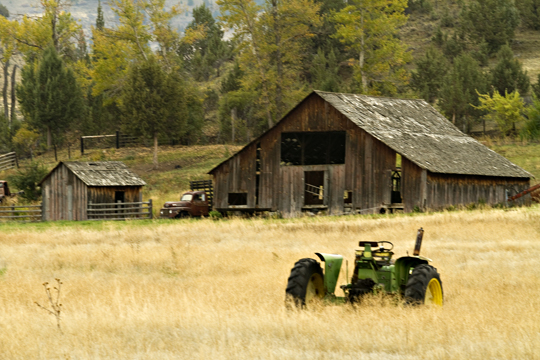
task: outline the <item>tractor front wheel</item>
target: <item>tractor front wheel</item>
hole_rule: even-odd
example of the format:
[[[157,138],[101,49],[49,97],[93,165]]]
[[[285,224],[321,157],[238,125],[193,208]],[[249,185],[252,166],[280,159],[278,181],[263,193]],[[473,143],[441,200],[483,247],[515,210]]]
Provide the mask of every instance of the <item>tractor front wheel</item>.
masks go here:
[[[423,264],[414,268],[408,279],[405,290],[405,297],[407,304],[432,304],[442,306],[443,304],[443,289],[440,275],[437,271],[437,269],[430,265]]]
[[[286,302],[292,302],[298,307],[309,307],[309,304],[313,302],[321,299],[325,297],[324,280],[324,275],[320,263],[313,259],[305,258],[296,262],[290,273],[286,290]]]

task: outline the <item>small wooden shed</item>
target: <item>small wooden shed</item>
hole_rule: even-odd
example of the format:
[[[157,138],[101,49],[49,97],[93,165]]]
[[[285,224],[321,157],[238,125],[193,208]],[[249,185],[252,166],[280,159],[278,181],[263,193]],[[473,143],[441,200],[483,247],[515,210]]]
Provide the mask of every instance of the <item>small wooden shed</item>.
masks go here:
[[[451,206],[475,203],[497,204],[505,202],[508,194],[512,195],[529,187],[531,174],[462,132],[424,100],[403,99],[314,91],[303,100],[274,126],[230,158],[208,172],[214,177],[214,209],[221,211],[279,211],[285,216],[294,216],[304,211],[326,211],[331,214],[356,213],[373,213],[403,209],[406,213],[417,209],[439,209]],[[530,201],[530,197],[519,199],[521,203]]]
[[[126,202],[142,202],[142,187],[147,184],[137,175],[130,171],[124,163],[116,161],[101,161],[99,162],[60,162],[40,183],[42,191],[43,220],[88,220],[87,214],[88,204],[96,204]]]

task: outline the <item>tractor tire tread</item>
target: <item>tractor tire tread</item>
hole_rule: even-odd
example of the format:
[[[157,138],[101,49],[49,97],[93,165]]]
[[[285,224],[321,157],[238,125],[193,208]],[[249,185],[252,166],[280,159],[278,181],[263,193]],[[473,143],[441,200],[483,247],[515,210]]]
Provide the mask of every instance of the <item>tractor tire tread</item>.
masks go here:
[[[425,296],[428,283],[431,279],[436,278],[439,282],[441,286],[441,292],[442,290],[442,282],[439,274],[436,268],[430,265],[426,264],[422,264],[414,268],[407,282],[404,294],[406,303],[412,305],[419,304],[423,304]]]
[[[307,284],[312,274],[316,272],[323,276],[322,267],[321,269],[320,263],[313,259],[309,258],[303,258],[296,262],[291,270],[286,289],[286,299],[291,298],[293,299],[296,306],[301,306],[305,305],[305,300]]]

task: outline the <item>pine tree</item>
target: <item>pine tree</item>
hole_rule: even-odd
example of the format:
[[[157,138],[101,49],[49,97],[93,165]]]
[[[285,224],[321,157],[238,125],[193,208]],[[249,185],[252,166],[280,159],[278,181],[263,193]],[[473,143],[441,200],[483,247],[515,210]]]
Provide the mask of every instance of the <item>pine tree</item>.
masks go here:
[[[433,104],[439,96],[439,92],[443,84],[444,78],[448,70],[449,64],[448,62],[442,53],[433,47],[429,47],[424,58],[418,60],[416,64],[417,66],[417,70],[411,73],[411,87],[424,99],[430,103]]]
[[[102,31],[105,27],[105,22],[101,4],[101,0],[98,0],[97,15],[96,21],[96,25],[95,26],[97,30]]]
[[[398,38],[398,29],[406,23],[407,17],[404,13],[407,6],[407,0],[350,0],[345,8],[335,14],[336,30],[335,36],[347,45],[356,58],[348,60],[353,67],[356,81],[360,84],[359,91],[365,93],[386,94],[391,95],[397,93],[400,87],[408,84],[408,73],[404,67],[412,58],[407,49],[407,45]]]
[[[491,71],[491,83],[501,96],[507,92],[512,93],[517,90],[522,94],[527,94],[530,86],[530,81],[526,71],[524,71],[522,65],[518,59],[514,58],[514,55],[511,49],[508,45],[503,45],[497,54],[498,61],[495,67]]]
[[[153,159],[154,169],[158,168],[158,136],[166,136],[173,139],[185,135],[186,115],[190,113],[187,108],[186,92],[181,80],[176,73],[166,74],[152,55],[148,60],[136,64],[130,68],[126,82],[122,90],[121,100],[122,120],[124,131],[131,134],[151,138],[154,144],[154,154]]]
[[[313,78],[312,85],[314,89],[325,91],[336,92],[340,92],[339,73],[339,66],[333,49],[332,48],[327,58],[322,49],[319,49],[316,56],[315,55],[311,69]]]
[[[523,25],[528,28],[534,30],[540,30],[540,0],[516,0],[516,5],[519,10],[520,15]]]
[[[461,126],[464,132],[468,132],[472,126],[473,122],[478,119],[483,115],[483,111],[473,106],[479,106],[478,93],[487,93],[487,80],[480,67],[477,61],[468,54],[457,56],[452,67],[445,77],[440,92],[439,106],[445,115],[452,120],[453,123]]]
[[[477,43],[484,41],[488,44],[490,54],[496,53],[500,47],[509,42],[514,38],[515,30],[519,24],[519,15],[513,0],[472,0],[469,4],[465,6],[460,16],[462,29],[461,30],[468,38]]]
[[[84,113],[81,89],[76,80],[72,70],[66,67],[52,46],[49,46],[45,51],[39,64],[27,63],[22,72],[22,80],[18,88],[17,94],[23,114],[30,125],[41,133],[47,135],[47,146],[54,146],[55,154],[58,146],[62,145],[65,134],[72,124],[80,120]]]

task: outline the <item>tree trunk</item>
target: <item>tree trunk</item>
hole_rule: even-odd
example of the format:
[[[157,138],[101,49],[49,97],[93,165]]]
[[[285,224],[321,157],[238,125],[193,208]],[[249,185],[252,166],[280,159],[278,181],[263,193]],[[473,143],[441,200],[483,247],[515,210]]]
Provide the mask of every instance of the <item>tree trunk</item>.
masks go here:
[[[2,92],[3,101],[4,109],[4,116],[6,121],[8,121],[9,117],[9,108],[8,99],[9,71],[9,61],[7,61],[4,65],[3,69],[4,77],[4,82]]]
[[[367,81],[367,77],[364,70],[365,58],[365,46],[364,25],[364,12],[362,9],[361,18],[361,24],[360,22],[361,30],[361,47],[359,61],[360,72],[361,76],[362,86],[361,92],[366,94],[368,84]]]
[[[277,0],[272,0],[272,13],[274,25],[275,44],[276,48],[276,63],[277,71],[276,94],[275,98],[276,104],[276,118],[278,121],[281,119],[283,108],[282,93],[282,89],[281,85],[283,82],[283,67],[281,49],[281,39],[278,14]]]
[[[16,75],[17,65],[14,65],[11,76],[11,111],[9,123],[10,130],[15,119],[16,109]]]
[[[486,132],[486,122],[484,117],[483,122],[483,133],[485,136]]]
[[[231,109],[231,122],[232,137],[231,139],[233,144],[235,141],[235,131],[236,115],[237,113],[236,108],[232,108],[234,109]]]
[[[50,127],[47,127],[47,149],[49,150],[52,144],[52,137]]]
[[[158,140],[157,133],[154,133],[154,144],[153,163],[153,169],[156,170],[158,169]]]
[[[268,126],[270,129],[273,125],[273,121],[272,116],[270,109],[270,104],[268,87],[265,70],[264,69],[259,51],[259,47],[257,42],[257,38],[253,21],[250,17],[243,3],[240,5],[244,14],[249,30],[250,35],[254,53],[256,57],[257,63],[258,68],[261,79],[261,83],[263,91],[263,97],[265,104]]]
[[[55,161],[58,161],[57,152],[57,148],[55,143],[54,145],[54,149]]]

